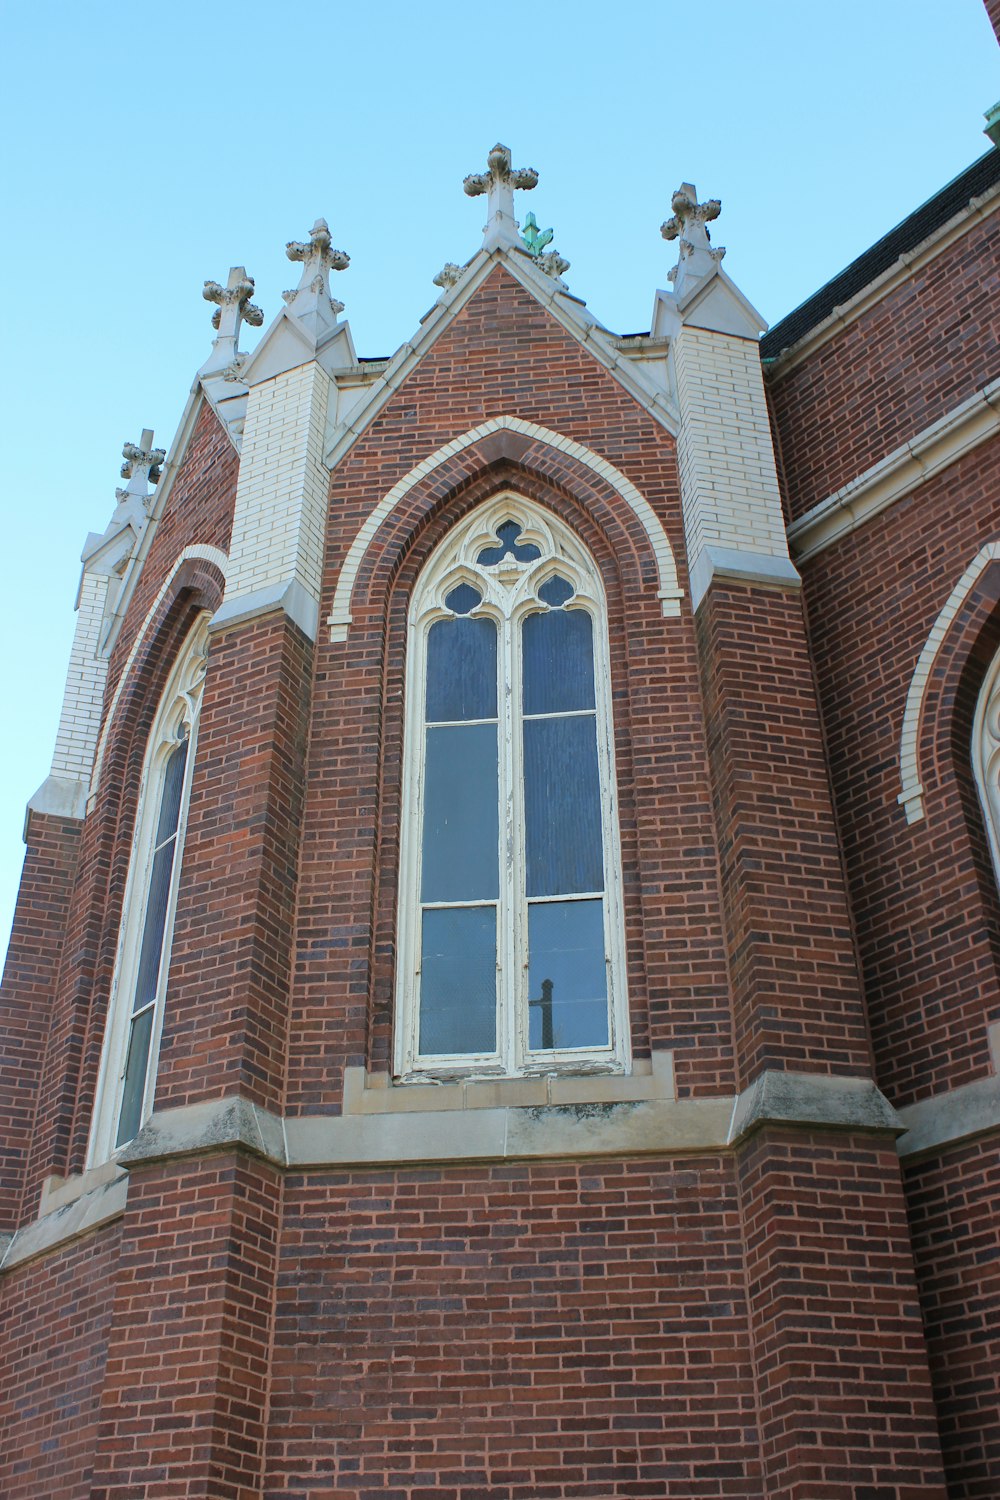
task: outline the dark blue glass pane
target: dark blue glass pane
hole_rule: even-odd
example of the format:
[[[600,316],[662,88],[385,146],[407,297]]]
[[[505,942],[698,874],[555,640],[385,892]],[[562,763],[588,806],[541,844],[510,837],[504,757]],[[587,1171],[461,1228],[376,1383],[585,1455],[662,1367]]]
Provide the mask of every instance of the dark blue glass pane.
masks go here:
[[[188,743],[186,739],[176,747],[169,755],[165,769],[162,793],[155,844],[157,846],[177,830],[188,748]]]
[[[591,617],[584,610],[531,614],[523,621],[523,710],[525,714],[554,713],[594,708],[593,627]]]
[[[497,973],[496,968],[496,907],[483,907],[425,911],[423,915],[420,996],[419,1051],[422,1055],[492,1053],[496,1050]]]
[[[497,631],[495,623],[489,620],[460,618],[436,621],[429,629],[427,647],[426,718],[428,722],[437,722],[497,717]]]
[[[538,590],[539,598],[554,608],[562,606],[572,597],[574,590],[568,581],[557,575],[547,580]]]
[[[458,615],[466,615],[482,602],[482,595],[468,584],[462,583],[445,596],[445,606]]]
[[[529,720],[524,723],[524,784],[527,869],[527,892],[528,896],[554,895],[603,890],[602,829],[595,723],[592,716]]]
[[[176,840],[172,838],[160,847],[153,859],[144,916],[138,969],[132,1011],[138,1011],[155,999],[160,968],[165,923]]]
[[[498,852],[498,769],[496,724],[485,724],[428,729],[424,788],[422,902],[493,899],[499,895]]]
[[[516,541],[524,528],[512,521],[508,521],[499,526],[496,533],[501,545],[484,549],[478,554],[477,561],[481,566],[493,566],[509,555],[518,561],[530,561],[538,559],[541,555],[538,546],[530,543],[521,544]]]
[[[607,1045],[609,1040],[606,972],[602,900],[548,903],[529,905],[529,1045],[532,1050]]]
[[[145,1089],[154,1010],[150,1007],[132,1021],[125,1074],[123,1101],[115,1144],[116,1148],[130,1140],[137,1134],[140,1127],[143,1097]]]

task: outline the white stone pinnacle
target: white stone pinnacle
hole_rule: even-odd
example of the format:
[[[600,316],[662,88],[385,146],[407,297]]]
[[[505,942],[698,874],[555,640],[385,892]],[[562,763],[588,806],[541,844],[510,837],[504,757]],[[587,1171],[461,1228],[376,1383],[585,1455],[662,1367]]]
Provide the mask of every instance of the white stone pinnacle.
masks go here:
[[[488,155],[487,172],[468,176],[464,180],[464,191],[470,196],[488,195],[488,214],[484,232],[483,249],[489,251],[503,246],[523,248],[519,235],[519,225],[514,216],[514,189],[531,190],[537,185],[538,172],[531,168],[513,169],[511,163],[511,151],[499,142]]]
[[[673,215],[661,225],[661,234],[667,241],[678,240],[679,260],[668,276],[674,283],[675,295],[679,298],[716,269],[726,253],[724,247],[712,247],[706,224],[718,218],[721,211],[721,202],[717,199],[710,199],[700,204],[697,200],[697,190],[692,183],[682,183],[673,195],[671,204]]]
[[[125,442],[122,452],[124,461],[121,470],[121,477],[128,481],[127,486],[116,489],[116,497],[120,506],[131,497],[137,497],[145,506],[148,500],[150,487],[156,485],[160,478],[161,466],[165,458],[165,450],[153,447],[153,429],[143,429],[139,444]]]
[[[318,218],[314,224],[307,242],[287,242],[286,255],[292,262],[302,262],[302,271],[297,288],[283,292],[283,299],[290,313],[305,327],[316,345],[335,324],[345,305],[331,296],[329,281],[330,270],[342,271],[350,265],[350,256],[332,246],[330,231],[326,219]]]
[[[255,285],[253,278],[248,276],[244,266],[230,268],[227,284],[224,288],[215,281],[205,281],[203,291],[204,299],[217,305],[211,324],[217,331],[210,356],[198,373],[203,376],[221,374],[237,362],[240,325],[245,321],[252,327],[259,327],[263,321],[263,312],[250,301]]]

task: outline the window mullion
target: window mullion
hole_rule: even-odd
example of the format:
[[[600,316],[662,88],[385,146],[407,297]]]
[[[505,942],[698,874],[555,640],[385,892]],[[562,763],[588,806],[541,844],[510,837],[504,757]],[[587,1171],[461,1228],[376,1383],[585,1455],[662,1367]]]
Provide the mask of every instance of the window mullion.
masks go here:
[[[507,803],[509,856],[505,889],[508,906],[507,929],[510,951],[506,989],[509,1012],[509,1070],[518,1072],[523,1068],[527,1047],[527,966],[528,962],[523,770],[521,657],[519,618],[505,618],[507,686],[503,701],[507,723],[505,737],[508,778]]]

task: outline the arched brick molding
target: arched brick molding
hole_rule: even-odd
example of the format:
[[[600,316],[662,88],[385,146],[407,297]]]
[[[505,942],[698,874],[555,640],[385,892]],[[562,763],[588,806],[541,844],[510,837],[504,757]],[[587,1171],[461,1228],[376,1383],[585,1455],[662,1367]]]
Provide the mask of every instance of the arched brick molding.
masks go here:
[[[576,462],[611,487],[630,509],[645,532],[657,564],[658,595],[664,616],[678,616],[683,591],[679,587],[673,550],[660,521],[644,496],[627,477],[596,452],[569,438],[531,422],[511,416],[497,416],[454,439],[412,469],[377,504],[352,541],[342,565],[328,622],[332,640],[345,640],[352,619],[351,602],[365,555],[384,523],[421,482],[471,449],[503,433],[522,439],[521,447],[543,443]],[[499,451],[516,452],[509,443]]]

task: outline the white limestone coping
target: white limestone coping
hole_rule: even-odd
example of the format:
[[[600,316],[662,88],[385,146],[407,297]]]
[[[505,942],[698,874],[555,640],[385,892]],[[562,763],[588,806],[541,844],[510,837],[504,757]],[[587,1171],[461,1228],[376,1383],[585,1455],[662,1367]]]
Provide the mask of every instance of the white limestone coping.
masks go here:
[[[714,581],[732,581],[782,590],[801,588],[801,576],[789,558],[766,553],[723,548],[708,544],[701,549],[690,570],[690,581],[692,606],[696,611]]]
[[[24,842],[28,841],[28,823],[31,812],[78,821],[83,819],[86,809],[88,787],[86,782],[74,779],[49,775],[28,801],[25,812],[23,835]]]
[[[803,563],[852,532],[1000,431],[1000,377],[990,382],[891,453],[824,499],[788,527],[788,539],[797,560]]]
[[[209,630],[214,632],[259,618],[279,610],[283,611],[311,641],[315,641],[319,626],[319,604],[298,579],[291,577],[248,593],[226,598],[210,621]]]
[[[815,353],[843,329],[848,327],[892,290],[946,250],[957,240],[1000,208],[1000,183],[972,200],[950,220],[912,250],[904,253],[888,268],[806,333],[798,342],[782,352],[768,370],[769,376],[784,375]]]
[[[921,651],[908,691],[900,740],[900,769],[901,791],[896,801],[903,806],[908,824],[913,824],[924,819],[925,811],[919,765],[919,737],[924,698],[935,661],[953,621],[988,564],[1000,557],[1000,542],[994,541],[981,548],[963,573],[938,616]]]
[[[444,463],[495,432],[510,431],[551,446],[584,465],[616,491],[632,511],[645,531],[657,561],[663,615],[677,618],[684,591],[679,587],[673,550],[660,521],[647,500],[626,476],[595,451],[557,432],[521,418],[503,414],[490,419],[444,444],[399,480],[377,504],[354,537],[340,571],[329,620],[331,641],[345,641],[352,618],[350,608],[354,586],[367,549],[384,522],[412,489]]]
[[[902,1158],[938,1150],[1000,1128],[1000,1082],[995,1075],[895,1111],[870,1079],[767,1071],[740,1095],[678,1100],[659,1092],[672,1085],[672,1070],[653,1056],[651,1097],[614,1100],[608,1089],[625,1081],[610,1077],[563,1081],[570,1087],[594,1086],[595,1096],[575,1103],[499,1104],[494,1100],[462,1111],[460,1131],[454,1107],[280,1118],[235,1095],[156,1113],[117,1161],[47,1187],[40,1218],[11,1236],[0,1236],[0,1271],[6,1271],[118,1217],[126,1208],[128,1169],[143,1162],[202,1155],[219,1150],[244,1149],[282,1169],[397,1167],[439,1162],[528,1160],[698,1153],[733,1150],[764,1125],[862,1132],[894,1137]],[[356,1101],[365,1081],[354,1077],[345,1093]]]

